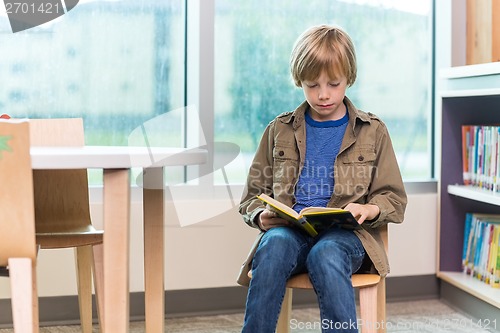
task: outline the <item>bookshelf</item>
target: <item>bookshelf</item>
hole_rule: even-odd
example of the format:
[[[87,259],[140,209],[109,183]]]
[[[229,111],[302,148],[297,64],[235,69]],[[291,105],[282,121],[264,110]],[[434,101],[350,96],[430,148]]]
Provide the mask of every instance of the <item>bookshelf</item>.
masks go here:
[[[437,151],[439,181],[438,190],[439,209],[438,214],[438,263],[437,276],[442,280],[497,309],[500,317],[500,289],[493,288],[488,285],[462,273],[461,265],[465,216],[466,212],[472,212],[494,214],[500,214],[500,194],[495,194],[489,191],[471,187],[463,186],[462,169],[461,126],[465,124],[500,124],[500,67],[498,63],[491,64],[457,67],[441,71],[440,75],[444,82],[446,89],[441,90],[439,97],[441,104],[437,114],[438,152]]]

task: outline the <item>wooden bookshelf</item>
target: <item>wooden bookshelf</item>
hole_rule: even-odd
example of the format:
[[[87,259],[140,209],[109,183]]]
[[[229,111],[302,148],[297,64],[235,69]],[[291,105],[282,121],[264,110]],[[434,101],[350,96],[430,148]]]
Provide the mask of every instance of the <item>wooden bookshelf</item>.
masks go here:
[[[447,81],[439,96],[441,103],[437,110],[438,175],[439,179],[438,192],[438,263],[437,276],[442,280],[458,288],[471,296],[491,305],[498,310],[500,316],[500,289],[494,288],[485,283],[464,274],[461,266],[463,246],[465,215],[469,212],[492,214],[500,214],[500,194],[477,188],[463,185],[461,126],[467,124],[485,125],[490,124],[500,124],[500,78],[499,65],[479,65],[445,70],[441,72],[441,77]]]

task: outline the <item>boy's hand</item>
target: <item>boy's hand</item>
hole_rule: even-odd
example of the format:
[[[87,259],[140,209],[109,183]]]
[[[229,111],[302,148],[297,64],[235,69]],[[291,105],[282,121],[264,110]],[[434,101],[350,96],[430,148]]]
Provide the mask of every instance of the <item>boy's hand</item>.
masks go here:
[[[343,209],[350,211],[359,224],[361,224],[366,220],[373,220],[379,215],[380,211],[379,207],[375,205],[369,204],[361,205],[363,204],[354,203],[350,203]]]
[[[267,209],[266,209],[259,214],[258,219],[258,224],[260,229],[264,231],[266,231],[274,227],[282,226],[286,226],[290,225],[290,223],[282,218],[278,217],[276,213]]]

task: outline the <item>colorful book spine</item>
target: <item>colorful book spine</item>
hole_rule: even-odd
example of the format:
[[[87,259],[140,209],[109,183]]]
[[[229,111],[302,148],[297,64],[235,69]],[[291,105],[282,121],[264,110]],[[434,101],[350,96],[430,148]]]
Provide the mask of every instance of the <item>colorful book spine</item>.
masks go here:
[[[495,268],[496,266],[496,261],[498,249],[498,242],[497,244],[498,236],[498,232],[500,229],[498,225],[491,225],[490,236],[491,236],[490,240],[490,244],[488,260],[486,270],[486,283],[493,286]]]
[[[466,272],[468,263],[468,254],[470,250],[470,246],[471,242],[470,243],[472,224],[473,214],[471,213],[466,213],[465,225],[464,230],[463,252],[462,255],[462,269],[465,273]]]
[[[470,162],[471,164],[470,150],[472,146],[471,141],[471,126],[467,125],[462,125],[462,159],[463,175],[463,179],[464,185],[471,185],[472,181],[471,180],[472,175],[471,174],[471,167]]]

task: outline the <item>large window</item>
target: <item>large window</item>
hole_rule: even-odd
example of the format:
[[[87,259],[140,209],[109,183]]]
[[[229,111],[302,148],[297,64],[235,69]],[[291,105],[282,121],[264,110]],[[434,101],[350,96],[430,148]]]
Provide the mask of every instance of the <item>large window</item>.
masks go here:
[[[267,1],[239,0],[216,0],[215,37],[215,140],[234,142],[240,146],[247,162],[251,159],[265,126],[278,114],[292,110],[304,100],[302,90],[294,86],[289,72],[289,56],[296,38],[307,28],[313,25],[325,23],[340,25],[351,35],[356,47],[359,66],[357,82],[346,93],[358,108],[377,114],[388,126],[405,181],[431,177],[431,155],[429,135],[429,124],[431,117],[431,77],[432,73],[431,26],[431,0],[410,1],[372,0],[324,0],[296,1],[279,0]]]
[[[430,125],[431,107],[431,0],[324,0],[296,1],[278,0],[266,1],[244,0],[143,0],[103,1],[79,1],[77,6],[55,21],[22,32],[12,33],[7,16],[0,14],[0,112],[16,117],[84,117],[86,144],[95,145],[134,145],[133,134],[142,128],[152,129],[151,144],[194,147],[205,144],[200,134],[200,128],[204,130],[205,140],[235,145],[219,145],[220,149],[239,147],[246,166],[227,167],[223,175],[211,178],[217,183],[230,179],[233,183],[244,183],[248,166],[263,130],[269,121],[282,112],[292,110],[303,100],[302,91],[292,85],[288,65],[290,52],[297,36],[309,26],[321,23],[333,23],[342,26],[353,38],[357,51],[359,66],[358,81],[346,93],[360,109],[378,114],[388,126],[405,180],[429,178],[431,174]],[[211,43],[212,55],[191,46]],[[206,68],[211,69],[201,82],[197,79]],[[193,97],[206,95],[207,90],[212,97],[202,101]],[[212,11],[203,10],[203,6],[212,7]],[[101,181],[97,176],[92,178],[94,183]],[[182,176],[186,181],[196,177]],[[208,30],[202,24],[212,25]]]
[[[126,145],[129,132],[145,120],[172,109],[183,105],[183,72],[182,67],[184,47],[183,1],[137,1],[129,0],[120,2],[108,1],[84,2],[57,20],[32,29],[17,33],[11,33],[7,17],[0,16],[0,111],[18,117],[54,117],[75,116],[84,118],[87,144],[107,144]]]
[[[86,143],[92,145],[129,145],[129,135],[146,120],[184,106],[184,53],[185,21],[184,0],[150,1],[125,0],[120,2],[112,1],[82,1],[73,9],[54,21],[22,32],[12,33],[7,16],[0,14],[0,112],[19,118],[84,117]],[[164,132],[161,143],[178,146],[182,143],[181,124],[179,120],[176,124],[167,124],[169,130]],[[98,173],[91,174],[91,181],[99,184],[100,178]]]

